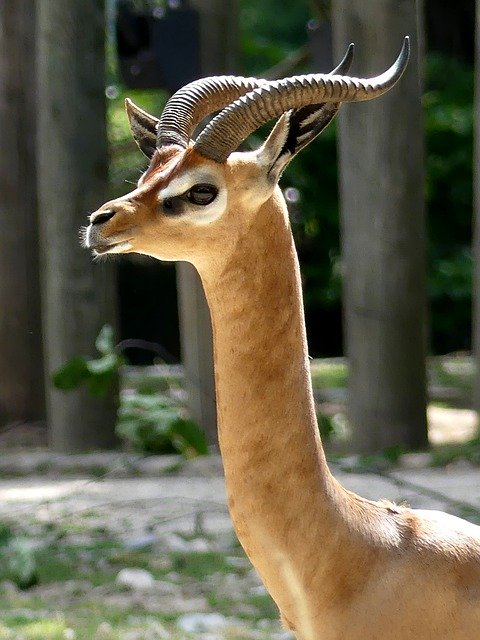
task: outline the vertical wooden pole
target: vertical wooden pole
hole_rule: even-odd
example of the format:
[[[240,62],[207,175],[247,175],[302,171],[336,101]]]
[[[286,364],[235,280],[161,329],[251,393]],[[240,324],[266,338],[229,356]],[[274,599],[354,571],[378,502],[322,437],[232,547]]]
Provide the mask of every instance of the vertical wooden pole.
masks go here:
[[[35,141],[36,129],[35,53],[34,49],[35,27],[35,6],[27,0],[0,3],[0,191],[1,195],[0,216],[0,425],[10,422],[44,419],[45,406],[43,375],[40,294],[38,259],[38,242]]]
[[[378,451],[396,445],[412,448],[422,447],[427,443],[425,381],[426,333],[426,287],[424,189],[424,151],[419,70],[419,41],[417,6],[415,0],[333,0],[334,39],[337,58],[353,40],[356,45],[353,75],[372,76],[384,71],[394,60],[407,33],[411,37],[412,55],[407,71],[397,86],[385,96],[372,102],[343,106],[340,121],[340,164],[341,226],[344,269],[344,317],[347,353],[350,364],[349,395],[349,414],[353,431],[352,449],[364,452]]]
[[[189,405],[192,416],[204,430],[210,443],[217,443],[215,391],[213,364],[212,332],[209,312],[200,280],[194,268],[189,263],[180,263],[177,267],[177,278],[179,298],[180,333],[187,388],[190,400]],[[201,58],[202,76],[235,72],[238,46],[236,0],[192,0],[191,4],[198,10],[200,18]]]
[[[114,444],[115,404],[113,393],[105,398],[93,398],[84,389],[65,393],[55,390],[50,383],[50,374],[74,355],[95,355],[94,340],[104,323],[114,323],[114,277],[112,264],[93,263],[91,256],[79,244],[78,228],[87,223],[87,214],[104,201],[107,173],[107,150],[105,116],[105,89],[104,66],[105,31],[104,4],[102,0],[52,0],[48,2],[38,2],[38,46],[37,51],[39,104],[38,133],[39,183],[43,289],[43,312],[45,339],[48,418],[52,445],[57,450],[70,452],[110,447]]]
[[[476,0],[475,52],[475,87],[474,110],[475,115],[474,128],[473,180],[474,184],[474,219],[473,242],[474,273],[473,292],[473,332],[472,341],[476,371],[473,389],[473,407],[480,416],[480,0]]]

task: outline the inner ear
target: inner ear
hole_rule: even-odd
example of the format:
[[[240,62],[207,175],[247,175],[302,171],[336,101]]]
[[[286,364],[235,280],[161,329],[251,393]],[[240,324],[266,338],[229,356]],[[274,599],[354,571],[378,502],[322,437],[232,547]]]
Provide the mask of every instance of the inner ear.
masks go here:
[[[150,159],[151,159],[156,149],[157,135],[159,120],[138,107],[131,100],[127,98],[125,102],[126,110],[132,134],[135,141],[142,152]]]
[[[292,111],[288,111],[278,120],[264,144],[260,148],[257,153],[257,159],[260,166],[263,166],[266,171],[269,180],[275,183],[279,180],[283,171],[291,159],[292,155],[287,144],[290,127],[290,119]]]
[[[318,103],[287,111],[278,121],[264,144],[259,151],[258,161],[267,166],[267,172],[270,180],[275,181],[279,180],[283,171],[295,155],[323,131],[333,119],[339,110],[340,104],[336,103]]]

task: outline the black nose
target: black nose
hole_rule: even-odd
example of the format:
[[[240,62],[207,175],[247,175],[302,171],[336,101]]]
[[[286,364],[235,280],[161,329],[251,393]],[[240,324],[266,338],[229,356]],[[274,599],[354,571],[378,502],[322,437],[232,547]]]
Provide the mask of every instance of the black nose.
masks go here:
[[[91,221],[91,225],[100,224],[106,222],[112,218],[115,214],[115,210],[112,209],[108,209],[97,214],[95,216]]]

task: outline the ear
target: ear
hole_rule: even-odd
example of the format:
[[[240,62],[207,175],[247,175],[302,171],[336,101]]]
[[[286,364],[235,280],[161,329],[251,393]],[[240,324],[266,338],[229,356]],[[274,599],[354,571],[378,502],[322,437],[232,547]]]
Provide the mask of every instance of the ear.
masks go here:
[[[258,161],[266,166],[269,178],[275,182],[279,180],[283,171],[294,156],[324,130],[335,116],[340,108],[340,103],[320,103],[308,105],[288,111],[280,118],[266,141],[258,152]],[[331,71],[329,75],[344,75],[348,72],[352,62],[354,53],[354,46],[352,42],[347,48],[344,58],[338,66]]]
[[[258,164],[264,168],[270,181],[274,183],[278,182],[284,169],[293,157],[286,147],[290,126],[290,118],[293,111],[289,111],[282,115],[275,125],[267,139],[261,147],[256,151]]]
[[[126,110],[130,125],[133,137],[140,149],[150,160],[156,149],[157,133],[159,123],[159,119],[152,116],[135,105],[128,97],[125,101]]]
[[[340,105],[336,103],[323,103],[306,106],[286,112],[278,121],[264,144],[259,150],[258,161],[268,167],[267,171],[270,179],[275,182],[279,180],[283,171],[295,155],[321,133],[332,120],[338,111]]]

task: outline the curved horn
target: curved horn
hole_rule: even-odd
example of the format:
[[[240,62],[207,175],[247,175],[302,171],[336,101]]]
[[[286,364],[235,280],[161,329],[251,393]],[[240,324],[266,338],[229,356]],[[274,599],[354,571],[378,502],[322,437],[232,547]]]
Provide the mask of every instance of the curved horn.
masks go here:
[[[285,145],[289,150],[293,156],[306,146],[318,135],[324,130],[337,114],[340,107],[341,103],[322,102],[324,103],[311,104],[292,110],[289,117],[289,132]],[[331,72],[327,75],[343,75],[348,73],[353,60],[354,48],[354,44],[350,43],[343,59],[339,65]]]
[[[354,43],[350,43],[348,46],[344,57],[337,67],[332,70],[328,75],[342,75],[346,74],[349,70],[351,66],[353,60],[354,54]]]
[[[245,95],[223,109],[207,126],[202,132],[195,143],[194,148],[198,153],[222,164],[247,136],[261,125],[291,109],[296,109],[311,104],[369,100],[378,97],[392,88],[402,75],[408,62],[410,50],[408,35],[404,40],[401,52],[393,65],[384,73],[374,78],[366,79],[337,75],[314,74],[294,77],[272,82]]]
[[[168,101],[160,119],[156,144],[158,148],[167,145],[176,145],[186,148],[196,126],[208,115],[223,108],[243,95],[266,84],[266,80],[236,76],[213,76],[194,81],[179,89]]]
[[[173,144],[186,148],[198,123],[204,118],[214,112],[222,109],[244,95],[267,84],[267,80],[250,77],[232,76],[213,76],[192,82],[183,87],[168,100],[158,124],[157,148]],[[348,72],[353,58],[353,45],[351,44],[339,66],[330,73],[335,74]]]

